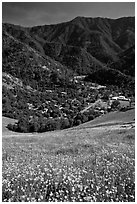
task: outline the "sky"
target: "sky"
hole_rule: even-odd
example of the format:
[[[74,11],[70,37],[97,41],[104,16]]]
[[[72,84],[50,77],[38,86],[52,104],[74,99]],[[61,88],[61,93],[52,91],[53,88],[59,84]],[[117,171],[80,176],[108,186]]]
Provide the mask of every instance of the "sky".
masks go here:
[[[69,21],[73,19],[78,16],[91,17],[101,17],[116,18],[128,16],[135,16],[135,3],[133,2],[3,2],[2,5],[2,21],[5,22],[16,24],[24,26],[31,26],[49,24],[54,24]]]

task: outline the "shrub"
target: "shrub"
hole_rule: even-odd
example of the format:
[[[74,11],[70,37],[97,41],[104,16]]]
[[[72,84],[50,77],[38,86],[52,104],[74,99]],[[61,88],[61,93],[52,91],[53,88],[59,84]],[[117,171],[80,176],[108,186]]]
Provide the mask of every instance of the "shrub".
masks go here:
[[[120,102],[118,100],[114,100],[111,105],[111,108],[114,109],[118,109],[120,106]]]
[[[90,114],[88,117],[88,121],[93,120],[95,118],[94,115]]]
[[[8,124],[7,127],[9,130],[14,130],[13,126],[15,125],[12,124]]]
[[[29,125],[28,118],[24,117],[20,119],[19,120],[17,124],[18,128],[20,131],[21,132],[29,132]]]
[[[40,124],[36,121],[34,121],[32,125],[32,123],[30,124],[29,125],[29,132],[38,132],[40,128]]]
[[[82,123],[84,123],[88,121],[88,115],[87,117],[84,113],[82,116]]]
[[[76,126],[81,124],[83,122],[79,119],[77,119],[74,124],[76,125]]]

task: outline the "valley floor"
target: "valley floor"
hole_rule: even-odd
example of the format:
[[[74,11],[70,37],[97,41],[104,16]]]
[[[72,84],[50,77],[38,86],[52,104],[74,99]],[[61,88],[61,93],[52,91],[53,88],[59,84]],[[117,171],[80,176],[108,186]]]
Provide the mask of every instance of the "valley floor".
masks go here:
[[[135,158],[135,143],[135,110],[133,109],[125,112],[113,112],[105,115],[94,120],[76,127],[60,131],[56,131],[43,133],[15,133],[5,128],[6,125],[11,119],[3,117],[3,136],[2,140],[3,152],[3,194],[3,201],[12,201],[16,202],[25,201],[84,201],[95,201],[99,202],[106,201],[135,201],[135,180],[134,176]]]

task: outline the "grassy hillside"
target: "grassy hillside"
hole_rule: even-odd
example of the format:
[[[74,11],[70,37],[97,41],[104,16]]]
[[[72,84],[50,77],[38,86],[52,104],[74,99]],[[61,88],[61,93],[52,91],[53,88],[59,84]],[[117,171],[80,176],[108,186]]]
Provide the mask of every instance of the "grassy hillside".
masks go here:
[[[38,134],[17,134],[15,133],[11,136],[3,135],[3,201],[12,201],[17,202],[24,201],[35,201],[39,202],[58,201],[74,201],[89,202],[93,201],[100,202],[125,202],[135,202],[135,188],[134,167],[135,161],[134,140],[135,134],[133,126],[134,115],[134,111],[132,110],[122,113],[111,113],[95,120],[97,127],[94,126],[94,121],[78,127],[71,129]],[[112,123],[114,124],[108,124],[108,120]],[[124,125],[128,122],[128,127]]]
[[[123,95],[127,98],[134,100],[135,90],[135,49],[134,45],[135,25],[135,17],[129,17],[116,19],[100,18],[91,18],[77,17],[71,21],[54,25],[35,26],[31,28],[27,28],[10,24],[3,24],[2,51],[2,69],[3,73],[2,78],[2,111],[3,115],[2,128],[3,132],[2,143],[2,202],[48,202],[50,201],[59,202],[135,202],[135,109],[122,108],[118,102],[109,104],[109,97]],[[88,110],[91,104],[101,101],[101,104]]]

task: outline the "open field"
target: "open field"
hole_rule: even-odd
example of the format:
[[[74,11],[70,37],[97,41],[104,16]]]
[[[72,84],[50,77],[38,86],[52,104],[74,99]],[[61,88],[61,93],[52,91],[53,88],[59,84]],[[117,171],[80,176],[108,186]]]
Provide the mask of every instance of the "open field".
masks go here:
[[[5,128],[8,120],[8,124],[11,119],[3,118],[3,194],[2,192],[3,201],[11,201],[15,202],[26,201],[81,201],[85,202],[98,201],[96,202],[111,201],[135,201],[135,148],[134,144],[135,138],[135,133],[134,124],[135,114],[134,109],[124,112],[113,112],[81,125],[73,128],[60,131],[47,132],[39,134],[21,133],[15,133],[10,131]]]

